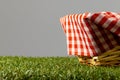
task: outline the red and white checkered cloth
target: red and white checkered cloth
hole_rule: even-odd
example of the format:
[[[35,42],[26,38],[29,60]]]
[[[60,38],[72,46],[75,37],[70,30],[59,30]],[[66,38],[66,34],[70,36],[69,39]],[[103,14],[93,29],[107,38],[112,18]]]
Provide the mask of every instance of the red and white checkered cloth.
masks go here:
[[[91,13],[75,14],[67,15],[61,18],[60,19],[61,24],[64,31],[66,35],[67,41],[68,54],[71,55],[76,55],[92,57],[103,53],[115,47],[116,46],[120,45],[120,15],[119,13],[111,12],[99,12],[97,13]]]

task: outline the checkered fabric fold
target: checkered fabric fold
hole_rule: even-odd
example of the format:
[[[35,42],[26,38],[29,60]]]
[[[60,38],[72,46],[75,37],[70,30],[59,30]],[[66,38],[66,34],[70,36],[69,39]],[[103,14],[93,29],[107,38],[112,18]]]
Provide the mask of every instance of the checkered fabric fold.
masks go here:
[[[120,45],[120,15],[119,13],[111,12],[100,12],[96,13],[92,13],[74,14],[67,15],[65,16],[60,18],[60,22],[64,31],[66,35],[67,41],[68,54],[71,55],[75,55],[86,56],[91,57],[96,56],[105,52],[111,49],[112,49],[117,46]]]

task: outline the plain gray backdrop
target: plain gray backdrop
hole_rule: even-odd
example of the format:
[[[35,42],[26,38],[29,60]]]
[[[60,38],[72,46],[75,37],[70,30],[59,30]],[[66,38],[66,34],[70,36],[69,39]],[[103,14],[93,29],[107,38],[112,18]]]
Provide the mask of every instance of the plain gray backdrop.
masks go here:
[[[0,0],[0,56],[41,56],[39,57],[46,56],[67,56],[66,38],[59,21],[60,17],[64,16],[68,14],[78,13],[91,12],[110,11],[116,12],[120,12],[120,1],[118,0]]]

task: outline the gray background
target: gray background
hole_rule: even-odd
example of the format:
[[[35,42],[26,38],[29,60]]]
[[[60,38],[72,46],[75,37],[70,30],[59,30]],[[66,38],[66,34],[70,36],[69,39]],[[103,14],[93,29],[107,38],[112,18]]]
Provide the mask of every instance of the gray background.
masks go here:
[[[0,0],[0,55],[3,56],[28,56],[68,56],[67,54],[66,39],[60,23],[59,20],[59,18],[68,14],[78,13],[91,12],[106,11],[110,11],[119,12],[120,10],[120,1],[114,0]]]

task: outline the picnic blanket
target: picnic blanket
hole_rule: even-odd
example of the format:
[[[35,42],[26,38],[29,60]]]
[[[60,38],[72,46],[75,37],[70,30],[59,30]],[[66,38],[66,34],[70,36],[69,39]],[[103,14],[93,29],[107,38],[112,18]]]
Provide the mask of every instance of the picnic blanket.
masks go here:
[[[87,13],[77,14],[72,14],[64,16],[60,18],[60,22],[64,31],[65,35],[66,33],[67,45],[67,50],[69,55],[77,55],[90,57],[97,56],[109,50],[114,48],[115,47],[120,45],[120,15],[119,13],[111,12],[99,12],[93,13],[85,12]]]

